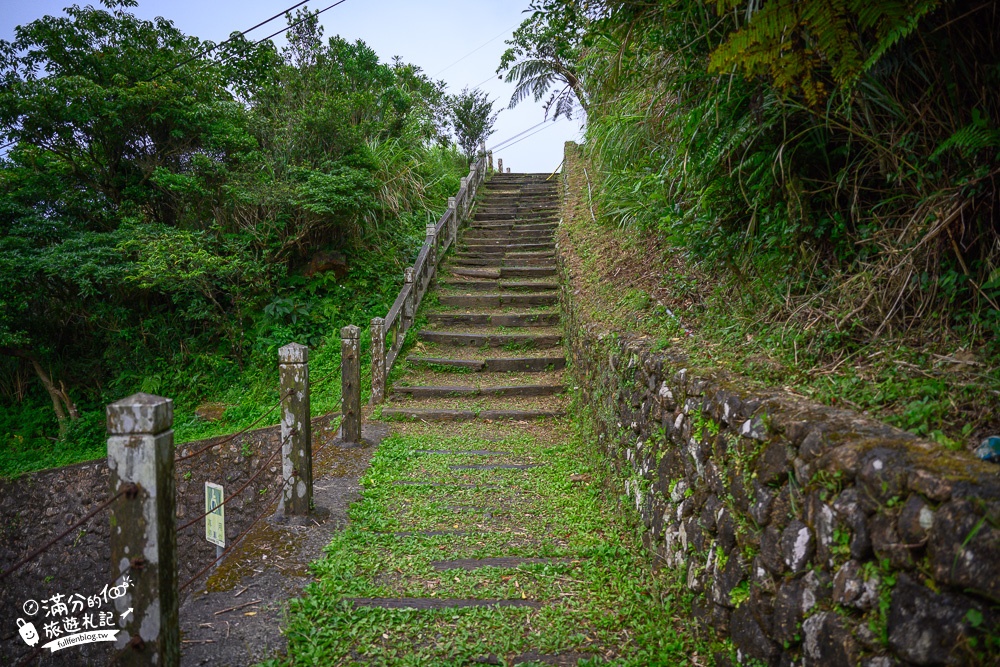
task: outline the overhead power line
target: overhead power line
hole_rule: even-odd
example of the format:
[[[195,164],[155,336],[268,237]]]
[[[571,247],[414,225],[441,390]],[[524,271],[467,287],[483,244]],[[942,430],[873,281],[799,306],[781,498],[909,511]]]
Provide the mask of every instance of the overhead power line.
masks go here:
[[[254,42],[255,45],[281,34],[311,18],[311,16],[318,16],[323,13],[342,4],[348,0],[340,0],[318,11],[311,15],[297,21],[280,30]]]
[[[196,60],[200,59],[227,44],[287,14],[308,2],[308,0],[302,0],[256,25],[230,37],[226,40],[180,62],[161,72],[154,74],[149,80],[155,79],[163,74],[167,74]],[[319,15],[346,2],[348,0],[339,0],[332,4],[269,35],[252,43],[255,45],[281,34],[311,18]],[[17,139],[0,146],[1,152],[17,144]]]
[[[200,59],[227,44],[241,37],[243,37],[254,30],[281,17],[295,9],[305,4],[309,0],[302,0],[302,1],[263,21],[209,48],[173,66],[161,73],[156,74],[151,78],[155,78],[161,74],[167,74],[193,61]]]
[[[543,121],[518,133],[518,134],[511,136],[504,140],[496,143],[489,149],[495,151],[505,147],[504,145],[509,143],[527,133],[547,123],[547,119]]]
[[[525,140],[539,133],[544,131],[557,123],[550,123],[545,127],[543,127],[530,134],[510,143],[499,148],[490,149],[493,153],[497,153]]]

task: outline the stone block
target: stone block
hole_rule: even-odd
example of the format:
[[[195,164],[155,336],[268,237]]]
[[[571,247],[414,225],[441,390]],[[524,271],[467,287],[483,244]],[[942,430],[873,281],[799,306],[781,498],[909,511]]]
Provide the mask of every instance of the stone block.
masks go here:
[[[879,447],[863,455],[856,483],[859,493],[859,501],[867,512],[871,513],[884,506],[892,499],[899,499],[905,492],[908,470],[908,465],[903,455],[897,451]]]
[[[758,526],[763,526],[768,524],[770,520],[770,513],[775,494],[772,490],[762,485],[755,480],[754,485],[754,495],[748,510],[750,516]]]
[[[962,640],[968,633],[966,618],[968,611],[973,608],[968,599],[948,594],[939,594],[916,582],[905,574],[901,574],[892,592],[888,622],[889,646],[899,656],[916,665],[956,665],[973,664],[961,651],[961,647],[967,643]]]
[[[801,599],[801,591],[802,585],[800,579],[792,579],[784,582],[779,588],[775,597],[774,606],[772,638],[780,643],[794,643],[794,637],[799,631],[799,626],[803,618]]]
[[[737,649],[747,656],[761,661],[770,666],[776,665],[780,655],[780,651],[777,645],[769,639],[754,616],[749,605],[743,605],[733,612],[730,627],[731,638]]]
[[[756,467],[757,481],[761,484],[769,486],[783,483],[787,478],[791,465],[792,458],[785,443],[781,441],[773,441],[766,446],[758,459]]]
[[[888,559],[893,568],[902,569],[909,569],[913,567],[914,563],[910,547],[904,543],[897,530],[897,517],[892,511],[876,513],[869,521],[869,529],[873,549],[879,560]]]
[[[774,574],[779,575],[783,574],[787,568],[782,554],[781,541],[782,534],[775,526],[768,526],[763,532],[761,538],[760,556],[761,561],[768,570]]]
[[[977,511],[973,503],[965,500],[952,500],[936,510],[928,545],[928,554],[934,577],[937,581],[974,591],[993,600],[1000,600],[1000,531],[993,527],[989,521]]]
[[[908,544],[917,545],[925,542],[934,523],[934,511],[923,500],[918,494],[912,494],[903,506],[898,519],[897,526],[900,537]]]
[[[839,568],[834,578],[833,589],[833,600],[839,604],[863,610],[870,609],[878,599],[879,579],[875,577],[865,579],[861,565],[858,561],[850,560]]]
[[[725,566],[715,573],[711,589],[713,603],[729,608],[735,607],[731,597],[732,591],[743,582],[746,577],[746,569],[742,562],[739,553],[731,550],[728,554]]]
[[[821,612],[807,619],[803,624],[803,653],[806,666],[841,667],[856,667],[859,661],[860,651],[856,641],[842,618],[834,612]]]
[[[739,428],[739,436],[758,441],[763,441],[767,440],[768,436],[766,425],[762,416],[756,416],[746,420]]]
[[[815,552],[815,543],[811,530],[801,521],[797,519],[791,522],[782,533],[781,540],[781,551],[783,560],[790,571],[796,573],[804,571]]]

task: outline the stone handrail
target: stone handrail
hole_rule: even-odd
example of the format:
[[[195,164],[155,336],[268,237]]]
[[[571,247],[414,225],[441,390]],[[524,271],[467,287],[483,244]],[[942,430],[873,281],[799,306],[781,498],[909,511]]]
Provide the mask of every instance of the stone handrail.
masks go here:
[[[427,224],[426,239],[413,266],[404,270],[404,285],[385,318],[374,318],[371,322],[372,346],[372,404],[379,404],[384,401],[388,376],[403,346],[406,334],[412,324],[422,299],[434,278],[440,261],[457,238],[458,229],[467,219],[478,189],[485,177],[490,161],[485,148],[471,168],[468,176],[461,179],[461,186],[455,197],[449,198],[448,207],[437,223]]]

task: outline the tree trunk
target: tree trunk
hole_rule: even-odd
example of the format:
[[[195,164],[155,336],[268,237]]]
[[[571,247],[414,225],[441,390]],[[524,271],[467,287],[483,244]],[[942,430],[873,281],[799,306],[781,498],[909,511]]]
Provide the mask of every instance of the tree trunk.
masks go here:
[[[59,426],[60,436],[65,436],[70,422],[79,419],[79,412],[75,404],[70,398],[64,383],[60,381],[58,388],[42,366],[37,356],[33,353],[27,350],[12,348],[0,348],[0,352],[26,360],[31,364],[37,375],[50,397]]]

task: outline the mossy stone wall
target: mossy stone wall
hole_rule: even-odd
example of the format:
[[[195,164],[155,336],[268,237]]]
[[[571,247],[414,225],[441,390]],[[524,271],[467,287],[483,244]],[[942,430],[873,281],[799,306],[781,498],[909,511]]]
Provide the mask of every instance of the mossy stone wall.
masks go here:
[[[572,366],[584,398],[597,414],[600,444],[625,478],[624,490],[645,524],[644,542],[658,567],[678,568],[697,597],[696,617],[706,629],[731,638],[741,664],[855,666],[1000,664],[997,635],[1000,585],[1000,469],[963,452],[953,452],[862,415],[809,402],[780,389],[761,391],[715,368],[691,368],[683,355],[669,350],[653,351],[651,339],[597,332],[574,302],[575,289],[564,270],[562,308]],[[573,144],[567,146],[565,186],[571,187],[580,153]]]

